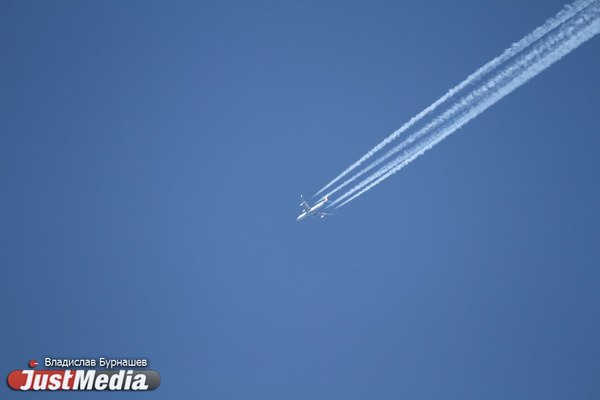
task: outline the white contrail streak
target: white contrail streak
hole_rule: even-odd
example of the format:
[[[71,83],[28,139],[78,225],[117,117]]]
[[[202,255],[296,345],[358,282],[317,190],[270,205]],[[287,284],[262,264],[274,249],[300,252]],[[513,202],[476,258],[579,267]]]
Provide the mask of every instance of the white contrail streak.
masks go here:
[[[447,110],[421,129],[411,135],[361,171],[345,181],[334,190],[328,193],[329,195],[334,193],[358,177],[374,167],[380,164],[393,155],[430,133],[436,128],[443,129],[444,123],[446,123],[456,116],[466,112],[475,105],[477,100],[491,91],[495,89],[497,85],[501,84],[519,71],[525,69],[530,62],[555,45],[557,35],[539,43],[531,50],[518,57],[513,63],[499,72],[494,76],[481,84],[464,97],[455,103]],[[381,174],[381,170],[375,173],[336,200],[331,206],[347,197],[352,193],[374,180]],[[395,161],[386,165],[383,169],[389,168],[389,166],[400,161]]]
[[[584,43],[600,32],[600,2],[596,1],[595,5],[589,10],[583,12],[571,21],[560,28],[557,33],[544,40],[542,44],[533,50],[532,62],[518,68],[523,70],[508,77],[496,87],[491,94],[481,97],[480,101],[459,117],[451,121],[449,125],[429,136],[391,162],[386,165],[332,203],[334,205],[345,199],[337,208],[342,206],[353,200],[403,168],[411,162],[497,102]]]
[[[419,121],[432,112],[463,89],[474,83],[493,70],[512,58],[586,7],[594,1],[590,0],[578,0],[571,4],[566,6],[554,17],[549,19],[542,25],[505,50],[501,55],[495,58],[480,68],[429,106],[413,117],[400,128],[386,138],[340,174],[317,192],[314,195],[318,195],[330,187],[348,174],[400,136],[404,132],[410,128]],[[363,171],[329,193],[330,194],[336,192],[358,177],[367,171]],[[368,170],[374,167],[369,166]]]

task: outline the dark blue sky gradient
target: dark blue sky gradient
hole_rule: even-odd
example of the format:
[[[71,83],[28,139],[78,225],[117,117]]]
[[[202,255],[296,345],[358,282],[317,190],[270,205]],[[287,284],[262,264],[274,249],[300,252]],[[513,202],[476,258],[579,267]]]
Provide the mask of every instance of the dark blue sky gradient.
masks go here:
[[[522,87],[395,176],[326,219],[296,223],[300,193],[311,195],[392,131],[560,9],[563,1],[451,1],[447,2],[364,1],[238,2],[4,1],[0,3],[0,91],[1,265],[0,295],[4,312],[0,373],[22,368],[30,358],[145,357],[162,376],[162,385],[151,394],[61,393],[61,398],[334,399],[592,399],[600,396],[600,38],[596,37]],[[19,394],[2,385],[0,398],[55,398],[56,393]]]

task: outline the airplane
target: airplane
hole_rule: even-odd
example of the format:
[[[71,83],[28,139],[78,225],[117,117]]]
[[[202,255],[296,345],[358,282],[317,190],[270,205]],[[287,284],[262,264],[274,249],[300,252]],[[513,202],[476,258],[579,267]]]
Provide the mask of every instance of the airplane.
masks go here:
[[[301,201],[300,205],[303,209],[303,211],[297,218],[297,223],[303,220],[309,216],[315,216],[320,218],[324,218],[325,216],[332,215],[332,213],[326,213],[318,211],[329,201],[327,194],[321,200],[311,207],[301,195]]]

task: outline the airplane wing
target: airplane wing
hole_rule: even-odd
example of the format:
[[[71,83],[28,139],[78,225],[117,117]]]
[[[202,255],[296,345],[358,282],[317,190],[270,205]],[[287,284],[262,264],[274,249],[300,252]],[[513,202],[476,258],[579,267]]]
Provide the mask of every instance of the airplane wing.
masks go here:
[[[333,215],[333,213],[318,212],[320,213],[316,214],[320,217],[318,218],[323,218],[327,216]]]
[[[305,200],[303,197],[303,195],[301,195],[301,201],[300,206],[305,210],[303,211],[308,211],[310,210],[310,206]]]

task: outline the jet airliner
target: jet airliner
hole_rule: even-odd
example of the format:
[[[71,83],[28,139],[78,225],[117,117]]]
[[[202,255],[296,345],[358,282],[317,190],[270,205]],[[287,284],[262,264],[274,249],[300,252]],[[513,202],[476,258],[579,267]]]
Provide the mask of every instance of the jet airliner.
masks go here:
[[[322,198],[321,200],[311,207],[301,195],[301,201],[300,205],[303,209],[303,211],[297,218],[297,223],[303,220],[309,216],[315,216],[320,218],[324,218],[325,216],[332,215],[331,213],[326,213],[318,211],[329,201],[327,195]]]

